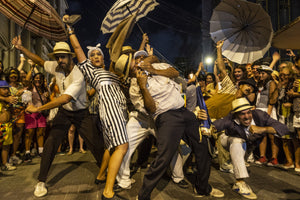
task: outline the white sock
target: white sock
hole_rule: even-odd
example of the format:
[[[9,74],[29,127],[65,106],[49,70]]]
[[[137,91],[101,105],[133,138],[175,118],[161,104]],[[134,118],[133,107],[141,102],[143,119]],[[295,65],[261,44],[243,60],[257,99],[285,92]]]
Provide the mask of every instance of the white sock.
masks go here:
[[[38,147],[39,154],[43,153],[43,147]]]
[[[30,154],[30,150],[26,150],[25,154]]]

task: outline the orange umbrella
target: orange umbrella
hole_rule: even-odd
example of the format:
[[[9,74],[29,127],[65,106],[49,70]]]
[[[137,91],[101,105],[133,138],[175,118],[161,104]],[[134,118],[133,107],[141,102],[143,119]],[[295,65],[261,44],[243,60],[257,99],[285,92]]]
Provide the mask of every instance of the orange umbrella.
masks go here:
[[[50,40],[61,41],[67,41],[67,35],[65,30],[64,25],[61,20],[60,17],[55,10],[47,1],[43,0],[0,0],[0,12],[13,21],[22,27],[42,37],[44,37]]]

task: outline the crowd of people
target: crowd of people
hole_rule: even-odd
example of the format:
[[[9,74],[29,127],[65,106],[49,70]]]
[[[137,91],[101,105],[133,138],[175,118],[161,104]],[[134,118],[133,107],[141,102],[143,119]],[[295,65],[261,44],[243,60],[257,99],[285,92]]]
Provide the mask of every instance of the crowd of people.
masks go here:
[[[146,163],[152,147],[156,146],[157,152],[155,157],[144,177],[137,199],[142,200],[150,199],[151,193],[169,167],[172,172],[172,181],[181,188],[187,188],[189,184],[184,178],[185,169],[192,169],[192,162],[196,163],[193,172],[196,177],[194,188],[195,196],[200,197],[204,196],[223,197],[224,193],[209,184],[209,180],[212,157],[217,156],[221,172],[233,173],[236,179],[233,189],[246,198],[253,199],[258,198],[244,179],[249,177],[246,166],[252,162],[259,165],[278,166],[300,173],[300,149],[299,145],[300,133],[300,56],[296,56],[288,49],[292,61],[281,62],[279,53],[275,52],[272,57],[272,62],[267,62],[265,58],[246,65],[233,64],[222,56],[223,41],[217,42],[217,57],[213,73],[207,73],[201,61],[196,72],[189,72],[181,79],[178,71],[169,64],[161,62],[152,52],[147,34],[143,34],[143,40],[137,52],[129,46],[123,46],[119,59],[106,70],[104,64],[104,55],[99,45],[89,48],[86,56],[71,25],[70,16],[63,16],[74,53],[66,42],[57,42],[49,56],[52,61],[46,61],[23,46],[20,36],[13,39],[12,44],[25,55],[31,69],[26,73],[23,68],[25,57],[20,56],[20,66],[4,69],[0,61],[1,72],[0,89],[0,142],[2,150],[2,172],[13,170],[23,162],[30,162],[33,155],[41,156],[40,172],[34,194],[37,198],[47,195],[46,182],[49,170],[56,154],[61,151],[62,142],[68,131],[69,145],[69,155],[74,152],[73,144],[75,132],[78,131],[79,152],[86,153],[83,146],[83,140],[88,150],[93,154],[99,167],[99,172],[95,179],[95,184],[106,184],[101,199],[126,199],[116,194],[120,191],[130,189],[134,182],[130,174]],[[38,72],[38,66],[43,67],[46,72],[52,75],[52,81],[48,84],[43,73]],[[138,161],[130,169],[131,157],[138,149]],[[277,158],[283,148],[285,159]],[[78,65],[73,62],[73,57],[77,57]],[[20,149],[23,156],[16,155]],[[203,127],[204,122],[210,126]]]

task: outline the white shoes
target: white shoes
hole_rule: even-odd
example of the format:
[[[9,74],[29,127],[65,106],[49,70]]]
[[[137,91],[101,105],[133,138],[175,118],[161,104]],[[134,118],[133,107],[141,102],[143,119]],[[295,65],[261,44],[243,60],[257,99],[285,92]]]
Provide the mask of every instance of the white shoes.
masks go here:
[[[245,182],[241,181],[242,182],[237,182],[234,184],[232,189],[237,192],[244,197],[250,199],[257,199],[257,197],[255,193],[253,193],[253,192],[249,185],[248,186]]]
[[[11,171],[16,170],[16,166],[11,165],[13,164],[7,163],[1,167],[1,170],[4,171]]]
[[[212,190],[209,195],[209,196],[213,197],[220,198],[224,197],[224,193],[220,190],[215,188],[212,188]],[[202,195],[198,194],[197,190],[196,189],[195,187],[194,189],[194,196],[197,197],[204,197],[207,195]]]
[[[46,195],[47,195],[47,189],[44,182],[38,182],[36,186],[35,187],[34,196],[38,197],[42,197]]]
[[[9,163],[13,165],[18,165],[22,163],[23,162],[20,158],[15,155],[16,156],[11,156],[9,159]]]

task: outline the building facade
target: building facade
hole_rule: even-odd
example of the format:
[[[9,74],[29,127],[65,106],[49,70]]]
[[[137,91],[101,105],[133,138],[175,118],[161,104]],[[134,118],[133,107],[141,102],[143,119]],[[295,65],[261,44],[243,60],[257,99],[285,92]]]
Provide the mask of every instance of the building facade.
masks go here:
[[[11,42],[13,38],[21,33],[22,28],[7,18],[7,17],[0,13],[0,59],[3,63],[4,69],[12,66],[17,67],[19,63],[20,52],[12,47]],[[26,30],[23,30],[21,36],[23,45],[31,51],[42,57],[43,59],[48,60],[47,54],[52,51],[52,49],[55,43],[54,41],[51,41],[41,37]],[[66,0],[49,0],[48,2],[50,3],[60,16],[64,15],[65,11],[68,7]],[[29,66],[25,63],[24,69],[28,71]]]

